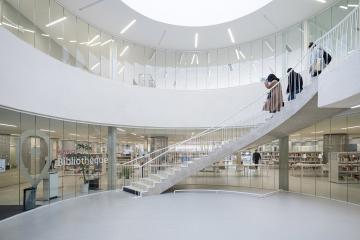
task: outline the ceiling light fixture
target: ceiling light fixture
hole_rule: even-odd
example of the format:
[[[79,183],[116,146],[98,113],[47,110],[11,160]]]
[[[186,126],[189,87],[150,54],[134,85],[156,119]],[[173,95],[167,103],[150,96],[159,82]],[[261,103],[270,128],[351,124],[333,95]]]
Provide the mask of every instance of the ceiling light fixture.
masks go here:
[[[96,35],[86,44],[89,45],[90,45],[96,41],[100,36],[101,35]]]
[[[236,53],[237,60],[240,60],[240,57],[238,49],[235,49],[235,53]]]
[[[193,65],[195,58],[196,55],[194,53],[191,61],[191,65]]]
[[[122,29],[120,33],[123,34],[134,24],[135,24],[136,20],[135,18],[134,20],[133,20],[126,26]]]
[[[123,66],[119,69],[118,74],[120,74],[124,71],[125,67],[126,66]]]
[[[315,0],[318,2],[322,3],[326,3],[328,1],[324,0]]]
[[[198,46],[198,33],[196,33],[195,36],[195,48],[199,47]]]
[[[49,27],[59,23],[67,19],[67,17],[65,16],[63,17],[58,19],[51,22],[46,25],[46,27]]]
[[[64,40],[64,38],[63,37],[59,37],[56,39],[60,40]]]
[[[28,29],[24,28],[21,26],[16,26],[12,24],[6,22],[2,22],[3,25],[16,29],[22,32],[26,32],[35,33],[35,31]]]
[[[345,10],[346,10],[349,8],[346,6],[341,5],[341,6],[338,7]]]
[[[352,107],[350,108],[353,109],[360,108],[360,105],[357,105]]]
[[[40,131],[45,132],[54,133],[57,131],[45,129],[40,129]]]
[[[11,127],[15,128],[18,126],[10,124],[0,123],[0,126]]]
[[[271,52],[274,52],[274,49],[273,48],[268,41],[265,41],[265,45],[268,47]]]
[[[348,8],[349,7],[355,8],[359,6],[358,4],[348,4]]]
[[[344,127],[346,128],[340,128],[343,130],[352,129],[356,128],[360,128],[360,126],[353,126],[351,127],[346,127],[348,128]]]
[[[102,42],[97,42],[91,45],[90,46],[90,47],[94,47],[100,45],[101,43]]]
[[[51,37],[50,36],[49,34],[43,34],[45,33],[41,34],[41,36],[47,37]]]
[[[100,46],[104,46],[110,43],[114,42],[114,40],[112,39],[110,39],[106,41],[101,44]]]
[[[125,132],[126,130],[119,128],[116,129],[121,132]]]
[[[97,63],[91,67],[91,71],[95,70],[100,64],[99,62]]]
[[[317,134],[324,133],[324,131],[320,131],[316,132],[312,132],[312,134]]]
[[[240,50],[239,49],[239,53],[241,57],[245,60],[246,60],[246,57],[244,53]]]
[[[124,55],[128,49],[129,47],[130,46],[125,46],[123,50],[122,51],[121,50],[120,57]]]
[[[135,133],[131,133],[131,135],[136,136],[136,134]]]
[[[70,136],[74,136],[79,137],[81,135],[73,133],[69,133]]]
[[[75,40],[71,40],[68,42],[73,43],[77,43],[77,41]]]
[[[235,43],[235,40],[231,29],[229,28],[227,29],[231,42],[234,43]]]

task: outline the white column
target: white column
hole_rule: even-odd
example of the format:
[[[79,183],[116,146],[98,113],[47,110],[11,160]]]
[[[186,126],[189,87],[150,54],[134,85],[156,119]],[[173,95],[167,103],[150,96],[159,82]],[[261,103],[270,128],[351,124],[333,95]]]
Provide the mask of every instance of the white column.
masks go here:
[[[289,156],[289,137],[287,136],[280,139],[279,140],[279,189],[286,191],[290,190],[289,189],[289,159],[288,154]]]
[[[108,170],[107,175],[108,173],[108,190],[114,190],[116,187],[116,180],[117,176],[116,161],[117,163],[116,155],[117,135],[117,131],[116,127],[108,127],[108,138],[107,145],[108,165]]]

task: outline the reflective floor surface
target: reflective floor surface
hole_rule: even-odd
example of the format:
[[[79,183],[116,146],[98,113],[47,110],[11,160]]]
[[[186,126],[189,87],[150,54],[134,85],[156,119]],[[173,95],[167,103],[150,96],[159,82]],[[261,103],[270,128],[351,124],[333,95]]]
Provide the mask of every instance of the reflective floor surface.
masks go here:
[[[170,193],[157,196],[138,198],[123,192],[105,192],[75,199],[71,199],[15,216],[0,223],[1,239],[13,240],[24,239],[49,239],[53,240],[74,239],[102,239],[106,240],[117,239],[157,239],[246,239],[343,239],[359,239],[360,233],[360,206],[332,200],[282,192],[260,197],[253,195],[222,193],[202,193],[196,192]]]

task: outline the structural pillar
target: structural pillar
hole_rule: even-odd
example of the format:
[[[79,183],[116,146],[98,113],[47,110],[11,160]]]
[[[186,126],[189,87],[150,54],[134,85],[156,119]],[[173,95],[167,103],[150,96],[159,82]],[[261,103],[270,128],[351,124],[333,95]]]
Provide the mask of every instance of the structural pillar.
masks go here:
[[[116,189],[116,181],[117,177],[116,160],[117,162],[116,155],[117,135],[117,131],[116,127],[108,127],[108,138],[107,145],[108,165],[108,170],[107,175],[108,173],[108,190],[112,190]]]
[[[281,190],[288,191],[289,189],[289,138],[287,135],[286,137],[280,138],[279,141],[279,189]]]

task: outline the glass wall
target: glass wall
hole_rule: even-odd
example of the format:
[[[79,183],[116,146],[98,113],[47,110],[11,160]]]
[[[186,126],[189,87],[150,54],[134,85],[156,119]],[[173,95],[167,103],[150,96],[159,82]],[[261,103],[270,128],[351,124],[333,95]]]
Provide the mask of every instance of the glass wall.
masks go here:
[[[294,67],[302,58],[305,48],[304,43],[316,39],[329,30],[352,10],[352,5],[357,0],[344,0],[313,18],[277,33],[255,41],[232,46],[227,48],[199,51],[178,51],[149,48],[113,37],[88,24],[70,13],[54,0],[1,0],[1,25],[34,47],[65,63],[84,69],[102,77],[115,79],[129,85],[151,87],[177,89],[202,89],[225,88],[260,82],[261,78],[275,72],[279,77],[285,74],[286,67]]]
[[[70,122],[35,116],[4,109],[0,109],[0,206],[22,206],[26,189],[32,188],[35,192],[34,200],[37,206],[51,203],[57,201],[86,194],[107,190],[107,127]]]
[[[322,121],[292,134],[289,137],[289,191],[333,199],[360,204],[360,110],[353,110]],[[240,151],[186,179],[176,186],[177,189],[192,188],[221,189],[230,190],[242,188],[279,189],[279,151],[278,140],[255,148],[261,153],[261,160],[256,165],[251,157],[255,149],[251,149]]]

